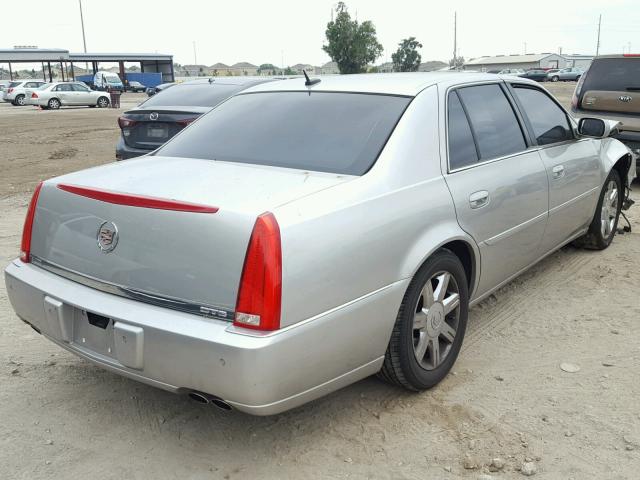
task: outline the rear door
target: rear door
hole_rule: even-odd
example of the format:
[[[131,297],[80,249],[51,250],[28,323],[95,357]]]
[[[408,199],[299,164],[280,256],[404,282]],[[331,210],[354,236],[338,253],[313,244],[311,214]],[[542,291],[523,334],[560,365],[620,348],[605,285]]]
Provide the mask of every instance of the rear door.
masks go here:
[[[588,138],[576,139],[567,114],[551,96],[541,89],[531,85],[513,84],[511,87],[524,118],[532,139],[540,148],[539,152],[546,169],[549,186],[549,220],[542,247],[544,253],[565,242],[581,230],[591,221],[600,187],[600,163],[598,153],[598,140]]]
[[[76,104],[76,100],[75,93],[72,88],[71,84],[60,84],[54,88],[57,96],[63,105],[72,105]]]
[[[537,259],[548,215],[548,185],[544,166],[536,149],[530,147],[528,138],[504,84],[500,82],[455,88],[447,93],[448,168],[445,178],[453,198],[459,225],[476,240],[481,252],[481,274],[477,297],[508,279]]]

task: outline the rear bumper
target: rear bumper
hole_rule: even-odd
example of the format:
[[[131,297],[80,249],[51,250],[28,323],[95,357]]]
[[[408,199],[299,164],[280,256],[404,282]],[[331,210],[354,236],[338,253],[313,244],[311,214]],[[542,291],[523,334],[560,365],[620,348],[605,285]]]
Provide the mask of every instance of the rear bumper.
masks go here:
[[[174,311],[101,292],[63,278],[32,265],[14,261],[5,269],[5,280],[10,301],[18,316],[60,346],[110,371],[176,393],[185,393],[194,390],[217,396],[239,410],[256,415],[275,414],[300,405],[373,374],[379,370],[401,298],[406,288],[406,281],[397,282],[335,309],[275,333],[260,335],[235,328],[227,322]],[[112,321],[107,329],[93,331],[98,328],[81,322],[85,311],[109,317]],[[107,336],[105,350],[84,348],[85,335],[89,340],[93,333]]]
[[[116,158],[119,160],[124,160],[141,156],[148,154],[155,150],[138,149],[128,146],[125,142],[121,134],[118,140],[116,147]]]

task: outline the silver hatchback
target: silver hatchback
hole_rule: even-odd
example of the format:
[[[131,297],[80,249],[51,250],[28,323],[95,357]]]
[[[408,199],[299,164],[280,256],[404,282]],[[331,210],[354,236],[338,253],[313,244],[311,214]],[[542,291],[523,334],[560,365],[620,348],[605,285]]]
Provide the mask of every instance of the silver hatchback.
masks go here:
[[[430,73],[334,76],[310,80],[298,79],[261,84],[237,94],[191,124],[154,153],[138,159],[86,170],[45,181],[35,191],[25,223],[21,255],[5,269],[6,288],[17,315],[53,342],[113,372],[203,401],[260,415],[273,414],[292,408],[373,374],[414,391],[432,387],[445,377],[460,352],[470,307],[550,253],[571,241],[591,249],[604,249],[612,242],[635,160],[625,145],[609,137],[617,124],[593,118],[576,123],[545,90],[532,81],[494,75],[444,72]]]

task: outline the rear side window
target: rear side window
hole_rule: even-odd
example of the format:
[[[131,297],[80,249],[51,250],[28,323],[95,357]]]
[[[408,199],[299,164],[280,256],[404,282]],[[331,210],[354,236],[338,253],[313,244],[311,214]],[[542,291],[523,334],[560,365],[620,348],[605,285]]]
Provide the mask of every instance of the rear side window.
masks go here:
[[[170,88],[161,90],[161,94],[157,94],[152,97],[143,104],[144,107],[161,106],[190,106],[211,107],[215,106],[246,87],[237,85],[231,85],[202,83],[191,85],[187,84],[181,85],[176,85]]]
[[[467,118],[457,93],[454,91],[449,94],[448,103],[448,133],[449,155],[449,166],[451,170],[465,167],[478,162],[478,156],[475,144]]]
[[[9,82],[8,88],[14,88],[22,84],[24,82],[11,82],[10,84]]]
[[[573,134],[566,115],[564,111],[550,98],[542,91],[532,88],[519,87],[514,87],[516,95],[523,107],[525,114],[529,120],[533,129],[538,145],[546,145],[573,139]]]
[[[582,91],[596,90],[605,91],[623,91],[640,89],[640,58],[630,57],[622,58],[609,58],[595,59],[589,68]]]
[[[468,116],[478,149],[481,160],[486,160],[520,152],[527,148],[523,134],[514,112],[500,85],[495,84],[459,88],[457,92]]]
[[[157,155],[196,158],[282,167],[350,175],[363,175],[372,166],[411,99],[407,97],[366,94],[323,92],[290,91],[286,92],[266,92],[238,95],[221,104],[158,150]],[[179,89],[173,86],[167,93]]]

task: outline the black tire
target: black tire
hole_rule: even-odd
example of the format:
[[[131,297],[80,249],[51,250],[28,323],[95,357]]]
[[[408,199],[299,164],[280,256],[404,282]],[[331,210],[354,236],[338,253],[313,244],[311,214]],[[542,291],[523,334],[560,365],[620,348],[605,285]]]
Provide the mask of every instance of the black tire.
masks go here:
[[[557,82],[559,81],[559,77],[557,76],[552,76],[551,79],[552,82]]]
[[[608,247],[612,242],[617,230],[617,226],[624,197],[622,180],[617,170],[612,169],[604,183],[595,212],[587,233],[583,236],[577,239],[573,244],[579,247],[596,250],[602,250]],[[614,210],[609,202],[608,227],[603,226],[603,214],[604,216],[603,205],[611,182],[613,182],[617,191],[617,203]]]
[[[16,96],[14,100],[14,105],[19,106],[24,106],[26,102],[25,97],[25,95],[21,94],[20,94]]]
[[[59,109],[61,105],[59,100],[56,98],[51,98],[47,103],[48,108],[51,109],[56,110],[54,109]]]
[[[106,108],[109,106],[109,102],[110,103],[108,98],[104,96],[102,96],[98,98],[97,102],[97,106],[100,108]]]
[[[413,391],[419,391],[433,387],[443,379],[453,366],[461,348],[466,329],[468,314],[468,284],[464,268],[457,256],[447,249],[440,249],[422,265],[409,285],[400,307],[387,349],[383,365],[378,376],[384,380]],[[424,306],[423,290],[428,282],[433,282],[442,272],[447,272],[455,282],[449,281],[445,296],[454,286],[459,296],[459,303],[455,310],[448,314],[443,311],[444,317],[438,316],[436,320],[429,315],[425,315],[425,332],[434,325],[455,324],[455,331],[452,342],[446,345],[447,350],[441,362],[432,368],[425,367],[424,362],[431,353],[421,355],[422,360],[418,362],[416,350],[422,338],[422,331],[416,330],[414,319]],[[436,334],[434,341],[446,343],[445,339]]]

